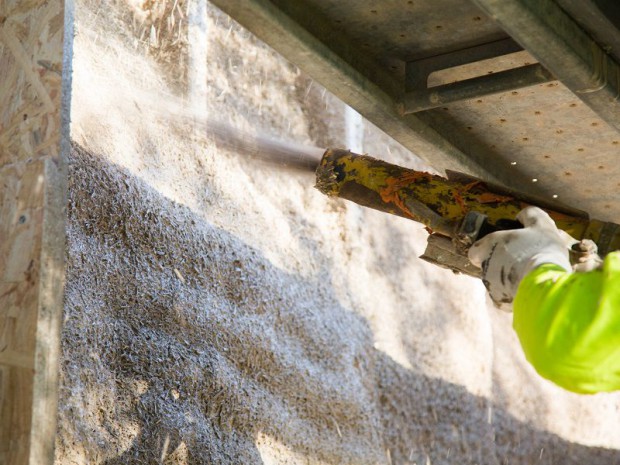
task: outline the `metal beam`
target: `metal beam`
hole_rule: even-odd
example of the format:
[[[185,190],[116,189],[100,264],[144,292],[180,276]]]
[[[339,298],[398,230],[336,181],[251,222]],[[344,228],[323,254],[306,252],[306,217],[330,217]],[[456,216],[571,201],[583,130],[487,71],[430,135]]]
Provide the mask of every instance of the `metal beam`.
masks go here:
[[[584,29],[590,34],[595,41],[601,45],[603,49],[609,52],[616,61],[620,60],[620,4],[615,0],[556,0],[559,6],[566,12]]]
[[[423,89],[406,93],[399,108],[402,114],[414,113],[442,106],[451,103],[513,90],[547,82],[554,79],[553,75],[539,64],[534,64],[481,76],[452,83]]]
[[[567,13],[553,0],[472,0],[490,16],[496,20],[507,32],[576,95],[604,120],[620,132],[620,104],[618,100],[620,88],[620,68],[617,62]]]
[[[65,155],[68,149],[69,93],[68,73],[63,74],[63,46],[68,53],[71,49],[72,31],[63,25],[70,22],[71,7],[62,0],[33,1],[7,0],[0,3],[0,158],[0,313],[0,464],[15,465],[45,465],[53,463],[56,425],[61,320],[63,309],[66,180]],[[64,66],[70,62],[69,54],[65,54]]]
[[[479,61],[498,57],[521,51],[523,48],[512,39],[508,38],[499,40],[430,57],[406,62],[405,82],[406,90],[411,91],[419,90],[422,88],[426,88],[428,79],[430,74],[437,71],[472,63]]]

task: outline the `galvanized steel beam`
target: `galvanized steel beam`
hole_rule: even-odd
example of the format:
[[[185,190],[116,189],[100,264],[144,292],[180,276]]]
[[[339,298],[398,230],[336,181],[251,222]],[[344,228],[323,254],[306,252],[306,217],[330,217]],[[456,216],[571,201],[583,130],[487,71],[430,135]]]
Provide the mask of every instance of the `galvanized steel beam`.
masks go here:
[[[472,63],[518,52],[524,49],[511,38],[507,38],[500,40],[486,43],[476,46],[457,50],[446,53],[412,61],[406,63],[405,83],[406,91],[414,91],[426,88],[429,75],[437,71]]]
[[[620,104],[618,100],[620,88],[620,66],[578,23],[553,0],[472,0],[494,19],[519,43],[576,95],[604,120],[620,132]]]
[[[555,79],[553,75],[539,64],[534,64],[481,76],[452,83],[418,90],[406,93],[399,108],[402,114],[409,114],[443,106],[450,103],[513,90],[547,82]]]
[[[591,35],[596,42],[600,44],[602,48],[612,55],[616,61],[620,60],[620,3],[616,0],[556,0],[557,4],[565,11],[584,29]]]
[[[440,107],[447,104],[513,90],[547,82],[554,79],[553,75],[539,64],[527,65],[488,74],[473,77],[442,85],[428,87],[429,76],[436,72],[512,54],[524,50],[521,46],[511,38],[507,38],[422,59],[407,62],[406,67],[405,82],[406,92],[398,106],[400,114],[409,114]]]

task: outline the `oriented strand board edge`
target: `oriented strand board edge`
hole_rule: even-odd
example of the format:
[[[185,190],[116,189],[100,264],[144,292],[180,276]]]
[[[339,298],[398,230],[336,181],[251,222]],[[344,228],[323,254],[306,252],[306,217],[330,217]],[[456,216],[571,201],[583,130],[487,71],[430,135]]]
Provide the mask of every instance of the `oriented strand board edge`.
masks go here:
[[[16,3],[7,3],[4,17],[0,26],[0,62],[5,68],[11,86],[0,83],[0,184],[4,188],[0,194],[0,360],[0,465],[49,465],[53,464],[56,428],[61,323],[63,309],[66,199],[66,156],[69,146],[70,66],[63,73],[63,65],[71,61],[73,4],[70,0],[48,0],[29,3],[19,7],[20,14],[12,16]]]

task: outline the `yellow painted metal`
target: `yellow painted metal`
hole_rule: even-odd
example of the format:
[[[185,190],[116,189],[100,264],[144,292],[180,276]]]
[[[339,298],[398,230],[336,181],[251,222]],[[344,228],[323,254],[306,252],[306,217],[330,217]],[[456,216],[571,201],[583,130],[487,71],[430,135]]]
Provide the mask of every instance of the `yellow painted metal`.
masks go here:
[[[559,227],[577,239],[588,238],[598,243],[605,242],[604,251],[620,249],[620,226],[595,220],[590,221],[586,215],[569,214],[540,205],[521,195],[500,193],[481,180],[454,181],[432,174],[400,167],[371,157],[337,149],[327,149],[317,170],[317,188],[325,194],[345,198],[361,205],[401,216],[424,224],[432,232],[454,237],[457,228],[466,213],[473,211],[486,215],[490,224],[495,225],[501,220],[514,220],[519,211],[530,204],[539,206],[549,213]]]

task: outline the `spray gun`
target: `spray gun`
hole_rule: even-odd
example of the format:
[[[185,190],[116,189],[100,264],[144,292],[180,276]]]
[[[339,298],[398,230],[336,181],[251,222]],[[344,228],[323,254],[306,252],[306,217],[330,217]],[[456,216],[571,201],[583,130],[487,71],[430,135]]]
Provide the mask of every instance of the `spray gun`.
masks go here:
[[[429,233],[427,247],[421,258],[427,261],[454,271],[478,277],[481,271],[471,264],[467,257],[467,251],[474,242],[494,231],[521,228],[521,224],[514,219],[519,211],[528,206],[538,206],[549,214],[558,227],[578,240],[589,240],[595,243],[601,256],[620,248],[620,225],[589,218],[585,212],[557,205],[494,185],[461,173],[449,172],[447,178],[429,173],[405,168],[370,157],[339,149],[323,149],[276,141],[262,137],[244,135],[222,124],[210,121],[207,130],[218,142],[238,153],[291,169],[315,173],[317,189],[326,195],[340,197],[360,205],[413,220],[424,225]],[[584,243],[577,243],[574,252],[578,255]]]

